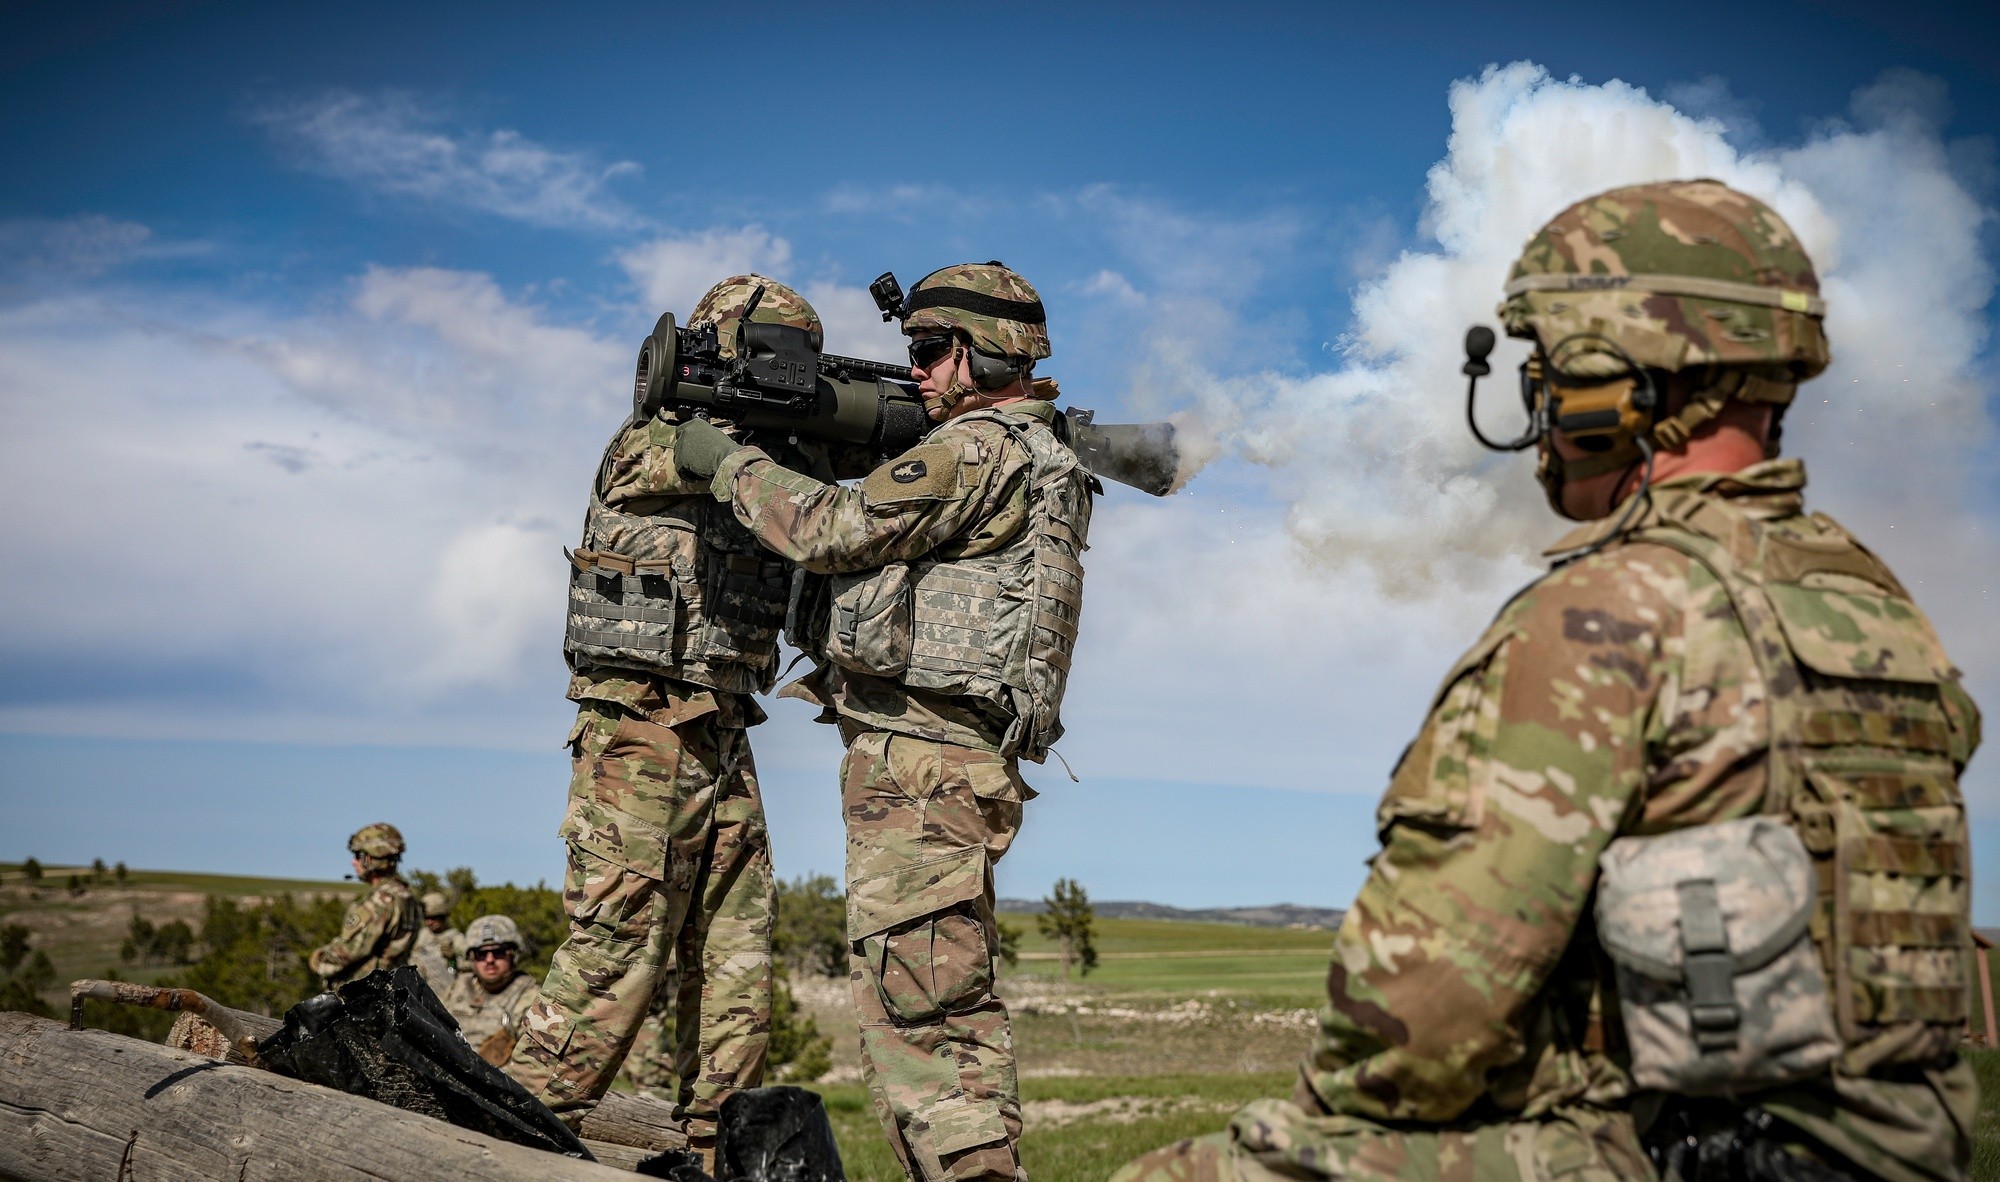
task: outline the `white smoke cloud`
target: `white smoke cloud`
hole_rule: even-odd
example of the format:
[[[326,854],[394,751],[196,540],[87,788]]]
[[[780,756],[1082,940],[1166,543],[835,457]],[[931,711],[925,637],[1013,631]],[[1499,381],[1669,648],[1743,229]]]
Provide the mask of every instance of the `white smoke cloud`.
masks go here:
[[[1460,338],[1467,324],[1488,322],[1508,266],[1530,234],[1569,202],[1616,185],[1680,177],[1711,176],[1768,200],[1793,224],[1817,260],[1828,295],[1837,365],[1801,395],[1833,398],[1838,421],[1895,428],[1864,453],[1828,435],[1827,416],[1796,412],[1790,437],[1834,495],[1868,489],[1868,502],[1849,510],[1864,516],[1880,512],[1891,489],[1903,515],[1947,520],[1990,430],[1972,360],[1984,337],[1994,276],[1979,247],[1989,213],[1954,180],[1939,133],[1935,96],[1895,78],[1855,96],[1856,124],[1834,123],[1797,148],[1748,153],[1736,151],[1717,120],[1691,118],[1634,86],[1557,80],[1538,66],[1517,62],[1452,86],[1453,129],[1446,156],[1429,173],[1422,227],[1431,247],[1408,250],[1359,288],[1339,367],[1302,377],[1273,374],[1182,379],[1207,417],[1227,432],[1240,455],[1274,470],[1292,534],[1316,563],[1366,565],[1394,593],[1420,593],[1491,584],[1495,563],[1517,560],[1551,538],[1552,523],[1522,462],[1490,456],[1471,440],[1463,424]],[[1497,436],[1519,417],[1510,372],[1524,347],[1504,341],[1482,403],[1482,419]]]
[[[1159,310],[1142,387],[1195,406],[1234,456],[1263,469],[1287,545],[1233,464],[1211,472],[1183,504],[1134,510],[1174,526],[1146,530],[1147,552],[1129,554],[1109,523],[1094,531],[1093,604],[1133,594],[1147,609],[1092,614],[1084,643],[1108,646],[1079,664],[1081,682],[1120,705],[1110,716],[1173,717],[1184,685],[1219,686],[1256,704],[1229,714],[1255,754],[1238,762],[1237,781],[1378,791],[1397,743],[1415,726],[1431,681],[1565,526],[1543,504],[1528,458],[1491,456],[1471,441],[1463,421],[1462,333],[1470,323],[1490,323],[1507,268],[1533,230],[1577,198],[1622,184],[1682,177],[1711,176],[1770,201],[1796,228],[1820,265],[1836,365],[1805,388],[1787,423],[1787,450],[1808,459],[1814,506],[1844,519],[1903,572],[1980,694],[2000,689],[2000,636],[1986,625],[2000,561],[1977,480],[1992,458],[1991,384],[1978,365],[1995,279],[1980,238],[1993,215],[1955,178],[1934,85],[1899,75],[1857,93],[1849,119],[1828,122],[1801,145],[1740,152],[1718,119],[1692,117],[1630,85],[1562,80],[1522,62],[1453,85],[1448,152],[1429,172],[1419,244],[1361,283],[1335,365],[1319,372],[1230,375],[1209,369],[1174,302],[1204,297],[1102,271],[1089,284],[1127,315]],[[1481,403],[1490,435],[1515,427],[1512,370],[1524,348],[1504,342]],[[1230,778],[1204,751],[1152,755],[1120,751],[1163,777]],[[1196,519],[1194,508],[1217,494],[1239,520]],[[1978,764],[1972,790],[1985,808],[2000,798]],[[1356,749],[1373,761],[1371,776],[1336,771]],[[1118,671],[1118,689],[1089,681],[1100,662]],[[1356,670],[1376,696],[1358,699],[1344,689]],[[1080,717],[1077,743],[1096,746]]]

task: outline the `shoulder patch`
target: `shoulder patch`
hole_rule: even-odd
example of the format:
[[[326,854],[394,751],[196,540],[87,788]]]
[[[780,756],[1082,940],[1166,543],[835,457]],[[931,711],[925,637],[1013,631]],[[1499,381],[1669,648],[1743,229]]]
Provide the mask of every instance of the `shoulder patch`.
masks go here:
[[[938,500],[956,492],[959,486],[957,449],[947,444],[925,444],[912,449],[875,469],[862,482],[861,489],[865,499],[870,506],[924,500]]]

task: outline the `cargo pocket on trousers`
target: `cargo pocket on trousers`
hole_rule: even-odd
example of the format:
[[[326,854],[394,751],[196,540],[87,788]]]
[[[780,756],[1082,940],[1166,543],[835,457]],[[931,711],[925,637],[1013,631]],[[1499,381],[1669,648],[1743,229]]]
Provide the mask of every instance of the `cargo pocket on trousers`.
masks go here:
[[[574,1034],[574,1026],[568,1014],[560,1008],[547,1001],[541,1001],[532,1006],[523,1014],[520,1032],[527,1044],[530,1055],[548,1064],[561,1063]]]
[[[986,1145],[1004,1142],[1007,1138],[1006,1126],[997,1106],[991,1102],[980,1103],[965,1099],[943,1101],[933,1106],[926,1113],[928,1128],[926,1136],[932,1149],[941,1159]]]
[[[990,994],[993,982],[992,954],[986,931],[968,902],[869,937],[862,941],[885,1012],[897,1023],[916,1025],[932,1023],[946,1015],[978,1005]]]

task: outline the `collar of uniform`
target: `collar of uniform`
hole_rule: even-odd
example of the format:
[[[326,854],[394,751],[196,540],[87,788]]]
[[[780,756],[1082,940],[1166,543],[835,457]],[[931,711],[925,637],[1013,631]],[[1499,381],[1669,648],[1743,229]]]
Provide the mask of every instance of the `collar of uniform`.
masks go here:
[[[1053,402],[1041,399],[1029,398],[993,408],[1002,412],[1038,419],[1045,423],[1052,423],[1059,412]]]
[[[1793,457],[1762,461],[1731,473],[1688,473],[1655,483],[1651,491],[1662,498],[1675,494],[1707,495],[1728,501],[1731,508],[1751,518],[1769,520],[1796,515],[1802,511],[1806,472],[1802,461]],[[1617,527],[1620,514],[1615,512],[1606,518],[1580,524],[1542,552],[1545,557],[1554,557],[1591,546]],[[1627,529],[1633,531],[1659,523],[1660,514],[1650,506]]]

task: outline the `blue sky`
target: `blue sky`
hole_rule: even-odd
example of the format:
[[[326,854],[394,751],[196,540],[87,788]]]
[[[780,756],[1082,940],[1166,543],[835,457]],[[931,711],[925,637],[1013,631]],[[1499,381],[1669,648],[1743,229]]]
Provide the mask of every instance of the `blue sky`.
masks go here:
[[[2000,701],[2000,640],[1984,622],[1996,574],[1992,345],[1999,78],[1993,32],[1953,6],[1806,4],[1659,7],[1092,6],[762,6],[743,14],[654,6],[287,9],[222,3],[13,7],[0,21],[0,359],[0,787],[0,855],[331,876],[352,827],[385,816],[405,826],[415,863],[528,881],[559,876],[566,718],[559,650],[561,561],[640,334],[727,272],[757,266],[802,286],[828,320],[830,349],[895,356],[861,289],[875,274],[999,256],[1041,287],[1067,398],[1120,418],[1175,412],[1217,455],[1185,494],[1163,503],[1114,489],[1094,529],[1090,604],[1064,750],[1084,781],[1031,770],[1042,796],[1000,874],[1003,893],[1039,894],[1063,874],[1100,896],[1195,905],[1347,901],[1371,843],[1373,799],[1442,671],[1556,534],[1523,463],[1479,454],[1458,426],[1457,338],[1490,310],[1510,252],[1567,199],[1629,180],[1707,172],[1773,199],[1823,257],[1837,367],[1807,389],[1787,436],[1812,467],[1816,504],[1854,525],[1910,578],[1980,695]],[[756,735],[781,873],[839,870],[833,739],[788,701]],[[1970,778],[1982,870],[2000,854],[2000,786],[1981,758]],[[2000,921],[2000,893],[1981,888],[1981,918]]]

